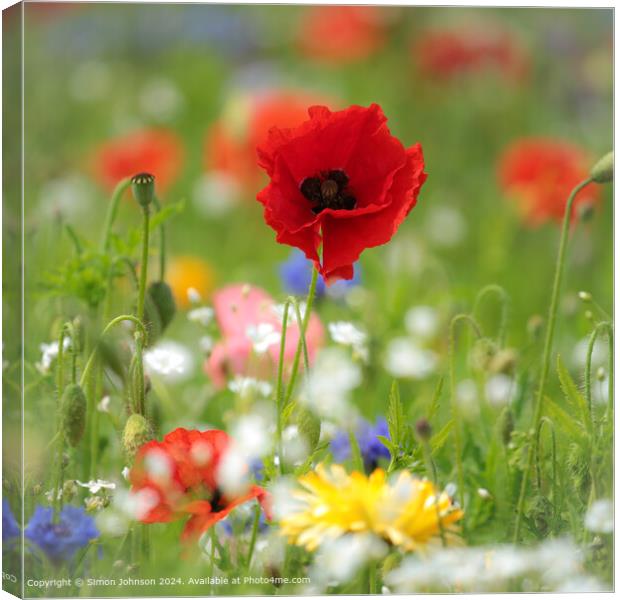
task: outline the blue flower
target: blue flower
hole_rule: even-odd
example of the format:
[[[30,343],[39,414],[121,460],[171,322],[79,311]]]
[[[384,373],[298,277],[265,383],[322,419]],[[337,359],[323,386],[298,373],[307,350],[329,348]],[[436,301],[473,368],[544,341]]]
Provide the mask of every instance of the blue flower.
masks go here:
[[[390,439],[389,431],[387,423],[384,418],[378,417],[374,425],[365,419],[360,419],[355,432],[355,436],[358,443],[366,471],[371,473],[378,465],[379,459],[384,458],[389,459],[390,455],[388,450],[379,439],[378,435]],[[351,450],[349,438],[349,433],[346,431],[339,431],[333,439],[330,446],[333,456],[338,462],[342,462],[351,456]]]
[[[280,276],[287,292],[294,295],[303,296],[307,294],[311,279],[312,271],[312,262],[305,257],[304,253],[297,249],[294,249],[287,260],[280,265]],[[316,296],[321,297],[326,295],[335,298],[341,298],[346,295],[347,291],[360,283],[360,276],[359,267],[356,263],[354,266],[354,276],[352,280],[340,280],[327,287],[322,277],[317,280]]]
[[[95,539],[99,536],[99,532],[92,517],[88,516],[83,508],[66,505],[61,511],[57,523],[53,522],[53,509],[37,506],[25,530],[25,537],[41,548],[52,562],[70,561],[78,550],[88,545],[90,541]]]
[[[2,504],[2,539],[3,543],[20,535],[20,528],[11,510],[8,500],[4,497]]]

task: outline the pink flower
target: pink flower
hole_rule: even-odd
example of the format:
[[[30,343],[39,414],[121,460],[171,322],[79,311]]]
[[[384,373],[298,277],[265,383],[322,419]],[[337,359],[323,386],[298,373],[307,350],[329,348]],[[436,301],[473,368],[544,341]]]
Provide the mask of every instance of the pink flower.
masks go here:
[[[267,292],[255,286],[236,284],[221,289],[214,293],[213,300],[215,315],[222,337],[205,363],[205,371],[217,388],[221,389],[226,385],[228,378],[238,375],[261,377],[268,377],[276,374],[279,356],[282,327],[282,311]],[[310,318],[306,335],[309,358],[311,362],[324,341],[324,328],[318,316],[313,313]],[[300,333],[297,323],[294,308],[290,306],[284,356],[286,366],[290,366],[295,355]]]

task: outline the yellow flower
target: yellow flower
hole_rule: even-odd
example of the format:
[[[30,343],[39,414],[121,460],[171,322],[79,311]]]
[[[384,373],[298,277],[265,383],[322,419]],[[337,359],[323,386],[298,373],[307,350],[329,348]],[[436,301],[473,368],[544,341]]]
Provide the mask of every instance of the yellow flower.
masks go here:
[[[358,472],[348,475],[341,465],[328,466],[318,465],[314,471],[301,476],[298,480],[303,489],[297,489],[292,492],[295,507],[280,519],[282,533],[293,543],[313,552],[323,541],[337,538],[347,533],[370,532],[407,551],[419,550],[429,543],[440,539],[442,534],[446,540],[454,536],[455,524],[463,515],[462,511],[453,505],[448,495],[443,492],[437,496],[436,489],[431,482],[413,477],[409,472],[403,472],[391,483],[382,469],[377,469],[368,477]]]
[[[203,300],[207,299],[213,288],[214,277],[212,269],[207,262],[198,257],[190,256],[180,256],[171,260],[167,270],[166,279],[171,288],[177,304],[180,308],[188,308],[191,304],[187,293],[193,289]]]

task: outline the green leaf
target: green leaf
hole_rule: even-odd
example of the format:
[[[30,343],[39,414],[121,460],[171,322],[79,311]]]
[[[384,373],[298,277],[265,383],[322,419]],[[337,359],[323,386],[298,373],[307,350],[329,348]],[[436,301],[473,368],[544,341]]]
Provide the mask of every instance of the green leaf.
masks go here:
[[[590,421],[590,417],[588,407],[584,397],[579,390],[562,361],[560,355],[557,356],[557,370],[562,390],[570,404],[576,411],[584,428],[589,429]]]
[[[351,448],[351,452],[354,466],[359,472],[364,473],[364,465],[358,442],[357,441],[354,430],[350,428],[349,433],[349,440]]]
[[[151,232],[173,217],[174,216],[183,212],[185,208],[185,199],[177,202],[169,204],[164,207],[153,215],[150,218],[149,228]]]
[[[440,377],[436,386],[428,413],[428,420],[432,421],[438,412],[441,395],[443,389],[444,377]]]
[[[452,418],[440,431],[431,438],[430,442],[431,450],[431,454],[434,455],[441,450],[447,440],[452,429],[454,424]]]
[[[546,413],[570,436],[580,443],[585,443],[587,439],[585,432],[581,423],[577,421],[549,397],[545,397],[545,401]]]
[[[393,381],[389,397],[387,418],[390,437],[394,445],[399,446],[402,444],[403,440],[405,419],[404,410],[400,398],[399,387],[397,381]]]

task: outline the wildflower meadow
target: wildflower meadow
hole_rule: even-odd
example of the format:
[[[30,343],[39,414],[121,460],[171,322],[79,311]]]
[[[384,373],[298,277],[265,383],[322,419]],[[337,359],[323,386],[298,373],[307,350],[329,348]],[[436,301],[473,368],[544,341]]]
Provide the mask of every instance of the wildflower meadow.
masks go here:
[[[3,11],[5,84],[3,246],[3,588],[22,597],[88,597],[612,591],[613,587],[613,208],[612,97],[613,11],[592,9],[81,3],[31,3]]]

